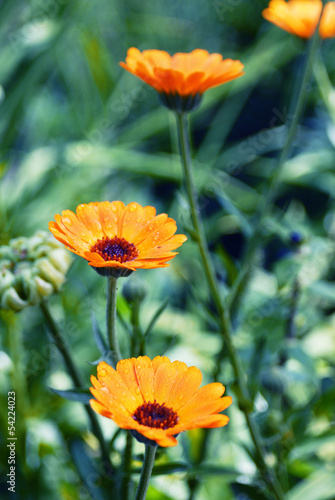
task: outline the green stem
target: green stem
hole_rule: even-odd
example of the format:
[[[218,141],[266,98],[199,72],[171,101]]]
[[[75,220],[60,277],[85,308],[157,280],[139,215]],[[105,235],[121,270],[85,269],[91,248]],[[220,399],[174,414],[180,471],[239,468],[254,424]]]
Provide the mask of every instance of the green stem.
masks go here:
[[[187,116],[182,113],[177,114],[177,122],[179,130],[181,158],[189,201],[192,222],[209,287],[217,308],[220,330],[227,347],[229,356],[234,372],[238,388],[238,394],[237,394],[239,406],[245,415],[246,420],[257,454],[257,464],[260,472],[271,489],[277,500],[282,500],[284,496],[279,483],[271,468],[267,466],[264,457],[264,451],[260,435],[251,415],[252,406],[245,381],[242,367],[238,356],[231,340],[232,332],[228,310],[223,308],[219,288],[210,254],[208,248],[199,209],[197,194],[193,177],[193,173],[191,161]]]
[[[140,480],[136,494],[135,500],[145,500],[154,463],[157,446],[145,445],[145,453]]]
[[[278,160],[275,174],[272,178],[267,188],[267,192],[258,214],[256,225],[248,246],[243,265],[230,294],[228,300],[230,309],[233,313],[237,307],[249,281],[250,276],[254,265],[254,258],[260,244],[262,233],[264,220],[268,215],[276,198],[281,179],[281,173],[291,151],[297,128],[303,112],[310,79],[319,43],[318,29],[316,33],[310,41],[309,49],[306,55],[306,60],[298,90],[294,95],[290,110],[289,120],[291,118],[285,143]]]
[[[62,356],[67,369],[73,381],[74,385],[78,388],[83,388],[84,386],[81,376],[76,367],[63,337],[48,307],[46,302],[41,302],[40,306],[46,320],[50,332],[55,344]],[[108,469],[112,472],[112,467],[110,461],[108,448],[103,435],[98,421],[96,415],[90,406],[84,405],[86,411],[90,420],[93,432],[97,438],[100,444],[101,452],[102,457]]]
[[[121,485],[121,500],[128,500],[130,495],[130,491],[131,481],[130,477],[131,475],[131,463],[132,459],[133,439],[131,434],[128,430],[127,432],[126,440],[126,444],[124,452],[123,461],[123,475]]]
[[[113,362],[115,366],[122,358],[118,342],[116,328],[116,322],[117,310],[116,306],[117,292],[117,278],[113,277],[108,277],[107,296],[106,319],[107,329],[107,333],[110,349],[112,353]]]

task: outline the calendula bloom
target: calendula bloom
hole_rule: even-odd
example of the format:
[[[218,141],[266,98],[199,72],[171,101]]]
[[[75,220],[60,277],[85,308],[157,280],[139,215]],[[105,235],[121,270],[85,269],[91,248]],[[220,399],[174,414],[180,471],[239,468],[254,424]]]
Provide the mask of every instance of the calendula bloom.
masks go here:
[[[188,368],[185,363],[178,361],[171,362],[167,357],[156,356],[152,361],[147,355],[119,361],[115,370],[104,362],[99,363],[97,370],[97,378],[92,375],[91,380],[93,386],[90,390],[95,398],[90,401],[91,407],[98,413],[113,420],[120,428],[129,429],[140,442],[167,447],[174,446],[178,443],[176,437],[180,432],[196,428],[213,428],[225,426],[229,420],[228,416],[221,414],[232,402],[231,397],[222,397],[225,389],[221,383],[212,383],[200,388],[202,377],[200,370],[194,366]]]
[[[330,38],[335,37],[335,2],[328,2],[324,7],[324,8],[319,28],[319,33],[322,38]]]
[[[322,15],[319,27],[319,33],[322,38],[335,37],[335,2],[330,2],[326,4],[322,13],[323,4],[321,0],[290,0],[287,2],[284,0],[272,0],[267,8],[263,12],[263,16],[269,21],[281,28],[302,38],[308,39],[314,34],[319,22],[321,13]]]
[[[177,53],[172,56],[165,51],[155,50],[146,50],[141,52],[135,47],[129,49],[127,53],[126,62],[120,62],[121,66],[153,87],[158,92],[163,104],[169,108],[178,111],[190,111],[199,105],[202,94],[207,90],[242,76],[244,66],[239,60],[223,59],[221,55],[216,53],[210,54],[205,50],[199,49],[194,50],[190,53]]]
[[[175,221],[166,214],[156,215],[155,207],[149,206],[143,207],[135,202],[125,205],[120,201],[110,202],[106,201],[79,205],[76,210],[76,214],[69,210],[62,211],[62,215],[55,215],[56,222],[49,222],[49,228],[55,238],[64,244],[72,252],[84,258],[99,274],[116,277],[129,275],[133,271],[137,269],[150,269],[168,266],[167,262],[171,260],[177,253],[171,251],[182,245],[186,240],[186,236],[181,234],[175,235],[177,228]]]

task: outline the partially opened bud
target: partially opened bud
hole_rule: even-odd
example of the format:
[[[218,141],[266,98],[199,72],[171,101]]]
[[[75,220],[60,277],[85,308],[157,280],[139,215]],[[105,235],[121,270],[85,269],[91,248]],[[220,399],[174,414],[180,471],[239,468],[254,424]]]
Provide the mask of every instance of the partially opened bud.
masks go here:
[[[20,298],[16,290],[12,287],[10,287],[5,290],[1,297],[1,307],[7,309],[11,309],[15,311],[19,311],[26,307],[28,304],[28,302]]]
[[[20,237],[12,240],[6,245],[0,247],[0,304],[2,308],[11,309],[15,311],[19,311],[30,305],[35,305],[39,303],[46,297],[60,290],[65,281],[65,276],[72,260],[70,254],[46,232],[39,231],[30,238]]]

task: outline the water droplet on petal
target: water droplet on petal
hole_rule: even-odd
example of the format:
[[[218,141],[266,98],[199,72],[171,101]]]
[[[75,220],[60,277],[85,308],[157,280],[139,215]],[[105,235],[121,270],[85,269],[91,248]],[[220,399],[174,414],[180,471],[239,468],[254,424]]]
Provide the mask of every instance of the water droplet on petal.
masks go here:
[[[151,225],[148,227],[149,231],[152,231],[153,229],[153,225]]]
[[[131,377],[130,378],[131,381],[135,381],[135,377],[133,376]]]
[[[72,223],[71,219],[67,218],[63,218],[62,221],[63,223],[71,225]]]
[[[118,388],[120,387],[120,384],[117,383],[115,387]]]
[[[106,224],[106,229],[111,229],[112,227],[109,223],[107,226]]]
[[[115,212],[117,211],[117,209],[113,204],[112,209],[112,211]]]
[[[140,217],[137,218],[137,223],[140,223],[142,220],[142,218]]]
[[[136,205],[131,205],[129,210],[131,211],[129,212],[135,212],[137,208]]]
[[[139,363],[137,366],[137,369],[141,369],[142,367],[141,363],[140,365]]]
[[[128,374],[129,372],[128,368],[127,370],[126,368],[124,371],[125,374]]]
[[[99,375],[103,377],[106,376],[107,373],[106,370],[102,369],[99,371]]]
[[[135,393],[139,395],[140,393],[141,395],[141,392],[139,388],[138,387],[135,389]]]

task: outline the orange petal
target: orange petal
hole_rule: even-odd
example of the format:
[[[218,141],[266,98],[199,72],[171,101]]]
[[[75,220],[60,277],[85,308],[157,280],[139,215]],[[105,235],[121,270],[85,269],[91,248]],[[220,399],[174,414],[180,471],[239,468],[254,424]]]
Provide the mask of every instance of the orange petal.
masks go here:
[[[219,413],[223,411],[232,404],[232,397],[225,397],[213,401],[209,401],[201,405],[197,406],[192,405],[188,406],[186,405],[178,410],[178,415],[183,423],[193,419],[196,419],[204,416],[208,416],[215,413]]]
[[[210,401],[214,401],[220,398],[224,394],[225,388],[221,383],[215,382],[203,387],[197,390],[190,400],[183,406],[181,407],[179,411],[181,415],[194,411],[205,404]]]
[[[154,381],[155,371],[151,359],[146,356],[141,356],[137,358],[135,365],[135,370],[140,390],[142,394],[143,400],[146,402],[154,402],[155,397],[154,394]]]
[[[167,400],[166,405],[176,411],[189,400],[190,400],[200,386],[202,380],[202,376],[201,372],[198,368],[193,366],[188,368],[186,372],[181,375],[175,382]]]
[[[156,401],[160,404],[164,403],[169,407],[168,401],[174,385],[178,380],[181,375],[187,370],[187,366],[183,363],[178,361],[170,364],[166,363],[161,364],[157,369],[154,384],[154,394]]]
[[[123,406],[127,409],[130,414],[133,414],[138,406],[138,400],[131,392],[125,383],[122,377],[110,366],[106,362],[101,362],[98,366],[97,371],[98,375],[98,379],[103,386],[107,387],[110,394]]]

